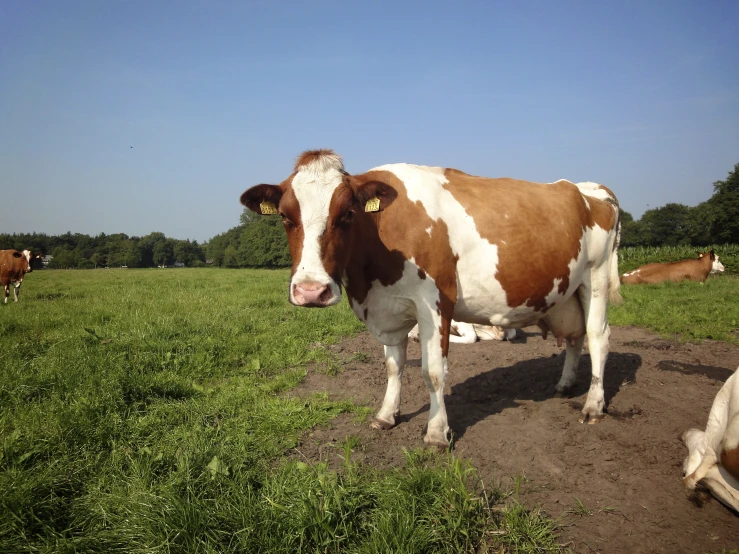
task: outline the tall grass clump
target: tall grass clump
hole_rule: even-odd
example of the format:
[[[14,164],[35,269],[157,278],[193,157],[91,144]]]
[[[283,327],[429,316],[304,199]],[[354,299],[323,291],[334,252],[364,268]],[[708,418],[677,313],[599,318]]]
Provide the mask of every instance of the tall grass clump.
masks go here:
[[[283,394],[302,380],[307,362],[328,365],[331,361],[324,346],[362,328],[345,303],[326,310],[298,310],[286,303],[287,272],[247,270],[100,270],[88,271],[39,271],[26,276],[20,302],[0,306],[0,552],[220,552],[472,552],[490,542],[487,531],[499,524],[484,495],[480,494],[470,469],[453,460],[434,463],[411,456],[404,470],[381,471],[347,465],[342,474],[281,459],[303,432],[344,412],[364,413],[364,408],[318,395],[305,399]]]

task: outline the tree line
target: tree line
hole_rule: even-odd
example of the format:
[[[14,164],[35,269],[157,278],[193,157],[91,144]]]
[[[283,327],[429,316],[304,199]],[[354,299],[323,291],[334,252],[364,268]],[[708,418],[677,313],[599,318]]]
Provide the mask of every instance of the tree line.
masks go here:
[[[664,206],[646,211],[639,220],[634,220],[630,213],[622,211],[622,236],[621,245],[626,246],[674,246],[681,245],[704,246],[714,244],[739,244],[739,164],[736,164],[725,181],[718,181],[713,184],[714,192],[710,199],[692,207],[676,203],[669,203]]]
[[[0,234],[0,249],[11,249],[22,250],[28,248],[53,256],[47,267],[61,269],[92,269],[98,267],[146,267],[169,266],[179,262],[189,267],[205,265],[205,251],[196,241],[180,240],[166,237],[162,232],[154,232],[142,237],[130,237],[123,233],[106,235],[104,232],[96,236],[68,232],[62,235],[49,235],[36,233]]]
[[[279,217],[257,215],[245,208],[240,217],[240,224],[200,245],[195,241],[167,238],[163,233],[155,232],[143,237],[130,237],[124,234],[88,236],[77,233],[52,236],[41,234],[0,234],[0,249],[18,249],[31,248],[54,256],[49,267],[68,268],[120,267],[144,267],[167,266],[180,262],[189,267],[205,265],[230,268],[269,268],[290,267],[291,261],[286,236]],[[725,181],[715,181],[712,197],[694,207],[673,203],[647,211],[636,221],[629,212],[622,211],[622,246],[669,246],[688,245],[702,247],[713,244],[739,244],[739,164],[736,164]]]

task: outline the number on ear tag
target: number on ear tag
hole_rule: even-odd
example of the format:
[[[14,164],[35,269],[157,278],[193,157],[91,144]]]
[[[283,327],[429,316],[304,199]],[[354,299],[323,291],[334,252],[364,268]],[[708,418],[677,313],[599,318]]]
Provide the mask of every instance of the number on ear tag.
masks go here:
[[[380,202],[379,198],[375,197],[366,202],[365,208],[365,212],[378,212],[380,208]]]
[[[260,203],[261,214],[268,215],[277,214],[278,210],[272,202],[264,201]]]

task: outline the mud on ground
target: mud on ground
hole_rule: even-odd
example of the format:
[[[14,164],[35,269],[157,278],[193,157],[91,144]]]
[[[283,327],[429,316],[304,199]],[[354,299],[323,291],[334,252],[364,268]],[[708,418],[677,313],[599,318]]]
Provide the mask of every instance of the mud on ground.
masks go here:
[[[445,398],[456,454],[472,462],[486,483],[498,483],[510,491],[514,477],[524,476],[518,499],[528,506],[540,505],[551,517],[561,520],[560,541],[578,553],[694,553],[739,548],[739,518],[715,499],[690,497],[681,486],[682,462],[687,452],[678,436],[689,427],[704,428],[713,399],[724,381],[739,364],[739,346],[710,341],[692,345],[662,338],[641,328],[613,327],[604,383],[608,415],[597,425],[579,424],[578,417],[590,382],[590,359],[585,349],[580,364],[577,381],[569,399],[552,397],[564,361],[564,352],[551,337],[545,341],[530,328],[513,342],[480,342],[470,345],[452,344]],[[329,427],[316,429],[303,438],[294,455],[313,461],[324,460],[338,467],[345,452],[336,446],[348,436],[359,436],[361,443],[355,458],[379,468],[403,464],[403,448],[421,447],[430,399],[420,371],[420,346],[411,341],[403,381],[401,413],[396,427],[388,431],[371,430],[367,422],[357,423],[353,416],[339,416]],[[332,378],[312,368],[296,394],[326,391],[331,399],[349,399],[379,409],[387,385],[382,346],[366,333],[330,347],[342,362],[343,372]]]

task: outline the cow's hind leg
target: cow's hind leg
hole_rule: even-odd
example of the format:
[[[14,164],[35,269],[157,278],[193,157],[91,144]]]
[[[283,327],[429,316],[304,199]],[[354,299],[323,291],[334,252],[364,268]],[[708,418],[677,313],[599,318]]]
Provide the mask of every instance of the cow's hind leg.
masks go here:
[[[585,336],[575,339],[573,346],[569,340],[565,340],[566,348],[565,360],[562,375],[556,387],[555,396],[564,396],[570,391],[576,379],[576,373],[584,344]]]
[[[585,274],[583,282],[578,290],[583,308],[586,324],[586,331],[591,359],[591,382],[586,401],[579,422],[598,423],[602,418],[605,404],[603,382],[604,370],[609,350],[609,342],[610,330],[607,320],[608,280],[608,268],[605,264],[600,267],[596,268]]]
[[[9,295],[9,285],[4,285],[4,303],[7,304]]]
[[[422,354],[422,373],[430,394],[429,421],[424,441],[427,445],[445,448],[449,446],[449,428],[444,399],[444,389],[448,366],[449,335],[451,326],[451,317],[444,317],[434,312],[431,316],[429,321],[419,321],[420,327]]]
[[[399,414],[401,397],[401,383],[403,371],[406,363],[407,353],[407,345],[408,341],[406,337],[404,341],[397,345],[385,345],[385,362],[388,378],[388,382],[385,397],[382,406],[371,424],[372,429],[385,430],[392,428],[395,424],[395,417]]]

